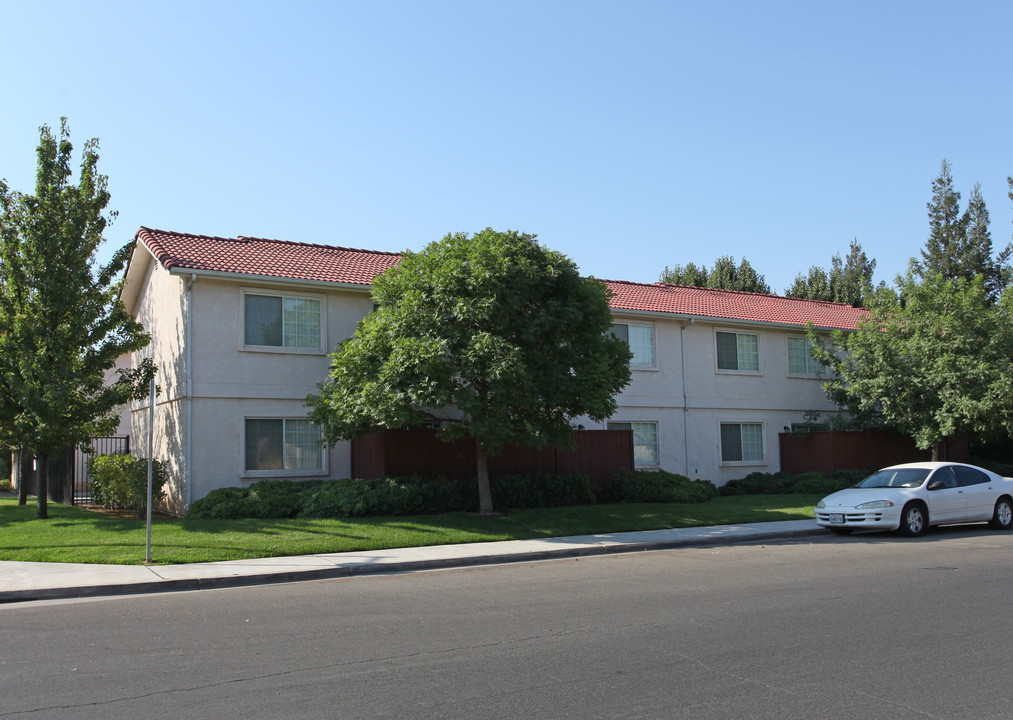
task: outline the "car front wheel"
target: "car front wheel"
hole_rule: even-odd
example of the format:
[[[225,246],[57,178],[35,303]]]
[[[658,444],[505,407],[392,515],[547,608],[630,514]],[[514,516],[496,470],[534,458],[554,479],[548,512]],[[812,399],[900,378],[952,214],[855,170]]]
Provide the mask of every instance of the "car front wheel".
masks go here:
[[[991,527],[1000,530],[1010,530],[1013,525],[1013,507],[1009,498],[1003,497],[998,500],[994,509],[993,517],[990,523]]]
[[[926,509],[921,503],[911,503],[904,507],[901,517],[900,532],[904,535],[910,537],[916,537],[922,535],[927,528],[928,520]]]

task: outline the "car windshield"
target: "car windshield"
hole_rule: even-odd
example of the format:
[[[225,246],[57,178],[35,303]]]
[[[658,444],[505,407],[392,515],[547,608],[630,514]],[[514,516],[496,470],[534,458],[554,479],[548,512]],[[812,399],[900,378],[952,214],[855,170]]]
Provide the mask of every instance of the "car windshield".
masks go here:
[[[925,480],[929,473],[930,469],[914,468],[907,468],[903,469],[890,469],[882,470],[866,478],[853,487],[859,488],[912,488],[920,486]]]

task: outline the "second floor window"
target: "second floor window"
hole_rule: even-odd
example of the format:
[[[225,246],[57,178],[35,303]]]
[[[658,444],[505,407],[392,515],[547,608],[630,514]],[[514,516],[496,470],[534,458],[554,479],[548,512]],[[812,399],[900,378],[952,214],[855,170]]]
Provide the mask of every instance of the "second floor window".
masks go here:
[[[244,300],[244,344],[250,346],[261,346],[312,349],[321,348],[321,300],[312,298],[265,295],[246,293]]]
[[[819,376],[823,373],[823,367],[812,355],[810,342],[808,337],[790,336],[787,339],[788,361],[788,374]]]
[[[717,366],[719,370],[758,372],[760,368],[759,363],[758,336],[754,334],[727,332],[716,332],[717,352]]]
[[[656,365],[654,327],[650,325],[643,325],[620,323],[611,325],[610,333],[627,342],[633,356],[630,362],[631,367],[652,368]]]

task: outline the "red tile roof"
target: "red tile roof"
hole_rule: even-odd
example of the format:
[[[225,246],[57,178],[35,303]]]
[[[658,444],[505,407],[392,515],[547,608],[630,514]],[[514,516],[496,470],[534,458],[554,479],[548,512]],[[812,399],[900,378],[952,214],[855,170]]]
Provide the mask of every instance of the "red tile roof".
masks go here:
[[[233,273],[243,275],[367,285],[371,284],[373,278],[399,261],[400,254],[248,237],[226,238],[163,231],[141,227],[136,234],[136,240],[143,243],[166,269],[179,269]]]
[[[400,254],[248,237],[222,238],[157,230],[141,227],[136,234],[137,241],[143,243],[166,269],[174,268],[251,276],[365,285],[369,285],[375,276],[398,263]],[[853,329],[866,311],[838,303],[822,302],[759,294],[663,284],[644,284],[621,281],[606,281],[613,293],[610,303],[613,309],[688,316],[803,326],[811,321],[817,327]]]
[[[643,284],[621,281],[605,281],[613,293],[610,304],[613,309],[675,314],[687,316],[750,321],[788,325],[805,326],[809,321],[818,327],[846,329],[856,329],[858,320],[866,315],[867,311],[844,304],[753,293],[664,284]]]

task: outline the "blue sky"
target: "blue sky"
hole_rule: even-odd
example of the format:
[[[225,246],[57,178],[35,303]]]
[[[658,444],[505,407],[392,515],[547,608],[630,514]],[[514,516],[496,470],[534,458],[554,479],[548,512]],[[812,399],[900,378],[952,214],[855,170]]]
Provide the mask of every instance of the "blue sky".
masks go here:
[[[825,267],[856,238],[877,264],[876,279],[890,282],[923,247],[928,231],[925,205],[942,158],[948,158],[964,200],[978,181],[990,211],[995,247],[1009,243],[1013,218],[1005,177],[1013,172],[1013,2],[622,2],[566,1],[178,2],[61,2],[1,0],[0,40],[5,68],[0,114],[0,175],[18,190],[33,190],[38,127],[67,115],[76,147],[92,136],[101,139],[101,161],[119,217],[107,233],[108,249],[130,241],[138,226],[225,236],[246,235],[383,250],[418,249],[450,232],[509,228],[537,234],[543,243],[572,257],[586,275],[654,283],[665,266],[692,262],[709,265],[719,256],[746,257],[778,293],[813,264]]]

